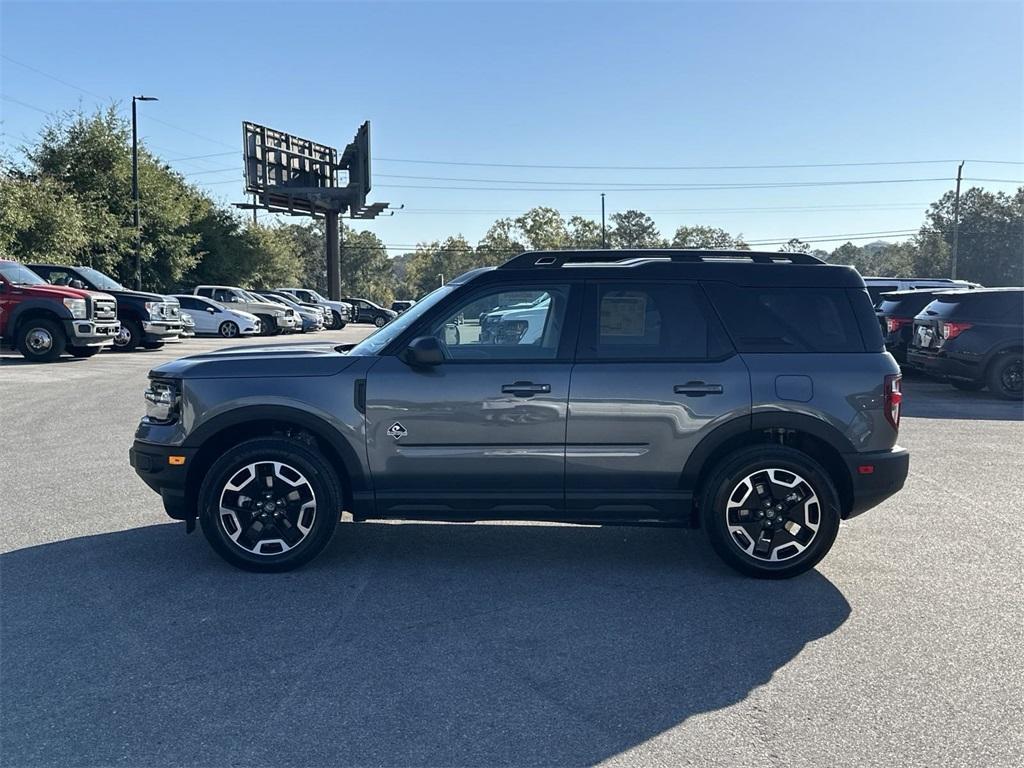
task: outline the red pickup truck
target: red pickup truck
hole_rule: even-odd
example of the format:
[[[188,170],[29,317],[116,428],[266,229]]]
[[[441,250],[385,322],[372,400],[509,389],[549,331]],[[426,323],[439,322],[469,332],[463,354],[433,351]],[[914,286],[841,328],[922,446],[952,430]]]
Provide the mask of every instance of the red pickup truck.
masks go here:
[[[76,357],[90,357],[112,343],[120,328],[116,300],[107,294],[67,287],[50,285],[30,269],[15,261],[0,259],[0,342],[3,346],[17,348],[27,360],[38,362],[54,361],[66,352]]]

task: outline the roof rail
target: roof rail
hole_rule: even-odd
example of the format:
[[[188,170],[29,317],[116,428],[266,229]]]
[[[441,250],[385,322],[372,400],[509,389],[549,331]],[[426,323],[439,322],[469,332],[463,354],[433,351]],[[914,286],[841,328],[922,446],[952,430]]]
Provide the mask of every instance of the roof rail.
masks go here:
[[[500,265],[500,269],[558,268],[565,266],[610,266],[633,267],[657,261],[668,261],[676,263],[694,263],[724,261],[733,261],[739,263],[821,265],[826,263],[817,257],[803,253],[742,251],[738,250],[659,249],[624,249],[620,250],[600,250],[534,251],[521,254]]]

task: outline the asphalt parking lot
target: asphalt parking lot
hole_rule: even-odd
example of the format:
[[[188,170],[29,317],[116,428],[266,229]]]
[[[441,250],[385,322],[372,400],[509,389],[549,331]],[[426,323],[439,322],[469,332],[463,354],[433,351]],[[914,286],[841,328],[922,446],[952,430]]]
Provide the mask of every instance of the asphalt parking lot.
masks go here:
[[[908,379],[901,442],[912,450],[911,476],[903,493],[842,527],[836,547],[816,571],[783,583],[746,580],[719,564],[697,531],[529,525],[343,524],[327,551],[303,570],[278,576],[237,572],[163,514],[159,501],[128,467],[127,456],[149,367],[178,355],[228,345],[220,340],[192,340],[164,350],[28,366],[12,353],[0,357],[0,503],[3,525],[0,561],[0,764],[11,766],[583,765],[688,766],[1018,766],[1024,763],[1024,679],[1020,516],[1024,492],[1024,412],[1021,405],[919,379]],[[367,331],[352,327],[312,338],[354,340]]]

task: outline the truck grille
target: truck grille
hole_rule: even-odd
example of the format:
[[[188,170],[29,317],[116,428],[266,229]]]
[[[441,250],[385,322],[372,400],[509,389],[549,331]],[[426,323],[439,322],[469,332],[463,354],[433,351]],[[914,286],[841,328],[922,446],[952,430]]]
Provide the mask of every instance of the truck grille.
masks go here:
[[[99,322],[112,321],[116,319],[116,301],[108,299],[96,299],[93,303],[93,320]]]

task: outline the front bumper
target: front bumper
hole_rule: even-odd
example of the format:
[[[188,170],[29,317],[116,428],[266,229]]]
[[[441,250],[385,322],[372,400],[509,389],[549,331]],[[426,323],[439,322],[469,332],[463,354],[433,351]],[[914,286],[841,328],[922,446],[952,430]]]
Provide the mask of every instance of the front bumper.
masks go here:
[[[176,340],[182,333],[183,327],[180,321],[151,321],[142,321],[143,336],[145,342],[152,342],[159,341],[164,342]]]
[[[75,320],[69,319],[63,321],[66,335],[73,347],[100,347],[112,345],[114,337],[120,329],[120,321],[109,321]]]
[[[175,446],[164,446],[147,443],[136,440],[129,451],[130,463],[140,478],[153,490],[161,496],[167,516],[177,520],[186,520],[195,517],[194,511],[187,502],[186,491],[187,472],[197,449],[188,449]],[[171,457],[183,457],[183,464],[171,464]]]
[[[848,519],[860,514],[877,505],[903,488],[909,469],[909,452],[900,446],[896,446],[888,451],[847,454],[843,456],[852,480],[852,502],[844,517]]]

